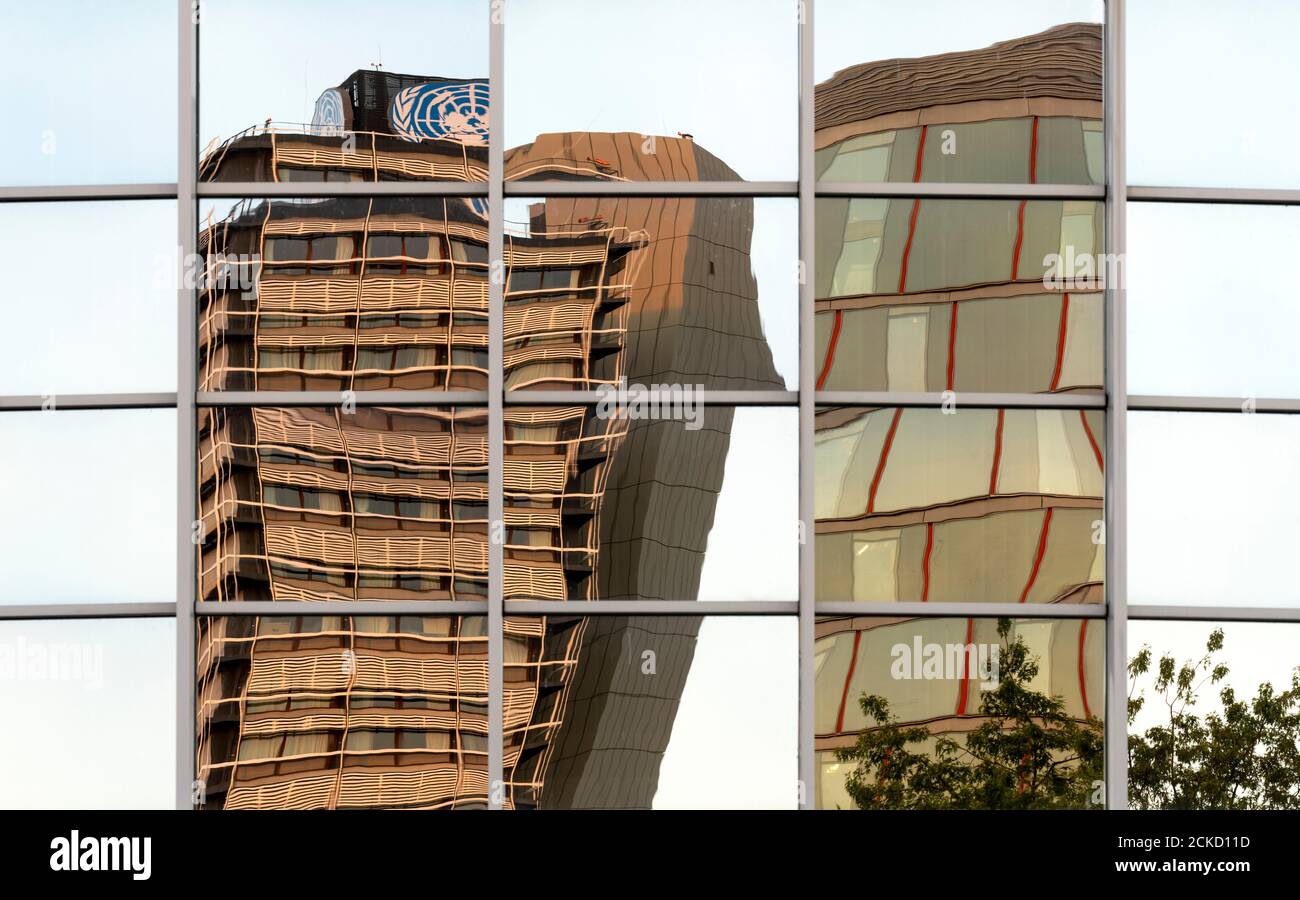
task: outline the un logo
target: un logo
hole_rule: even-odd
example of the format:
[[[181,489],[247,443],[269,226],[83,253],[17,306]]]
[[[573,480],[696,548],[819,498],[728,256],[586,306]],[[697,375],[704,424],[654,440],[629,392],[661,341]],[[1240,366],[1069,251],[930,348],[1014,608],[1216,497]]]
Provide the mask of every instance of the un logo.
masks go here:
[[[472,146],[483,146],[487,144],[489,117],[489,88],[487,82],[479,80],[460,82],[434,82],[412,86],[397,93],[390,106],[389,118],[393,133],[409,141],[416,142],[432,139],[448,139]]]

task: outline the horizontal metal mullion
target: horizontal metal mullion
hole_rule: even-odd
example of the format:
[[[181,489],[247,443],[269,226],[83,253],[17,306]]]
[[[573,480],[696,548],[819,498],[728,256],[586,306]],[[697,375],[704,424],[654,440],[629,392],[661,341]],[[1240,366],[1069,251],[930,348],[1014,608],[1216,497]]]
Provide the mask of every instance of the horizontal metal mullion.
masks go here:
[[[0,396],[0,411],[51,410],[77,410],[153,408],[167,408],[177,406],[177,396],[175,392],[147,393],[61,394]]]
[[[633,399],[637,399],[637,395],[620,394],[612,389],[608,391],[545,391],[509,390],[505,392],[504,402],[509,405],[589,405],[599,403],[607,399],[612,402],[623,403]],[[771,406],[783,405],[798,406],[798,393],[789,391],[692,391],[693,396],[697,397],[702,405]],[[648,390],[652,386],[646,385],[647,390],[643,396],[649,401],[666,402],[679,395],[671,390]]]
[[[894,182],[819,182],[814,190],[818,197],[889,197],[955,199],[993,199],[1016,200],[1022,199],[1061,200],[1079,199],[1104,200],[1107,194],[1103,185],[942,183]]]
[[[582,615],[685,615],[693,616],[714,615],[775,615],[796,616],[798,612],[798,601],[697,601],[641,600],[553,601],[507,601],[503,604],[505,613],[511,615],[559,615],[563,614]]]
[[[650,182],[610,181],[505,181],[504,196],[511,197],[614,196],[732,196],[755,197],[798,197],[798,184],[794,181],[672,181]]]
[[[204,198],[286,197],[298,198],[316,198],[370,196],[487,196],[487,182],[450,182],[402,181],[398,182],[200,182],[197,186],[197,197]]]
[[[1076,393],[1044,394],[941,392],[913,393],[895,392],[822,391],[815,393],[816,405],[833,406],[940,407],[950,401],[954,408],[1029,408],[1104,409],[1106,397],[1101,393],[1088,394]]]
[[[156,618],[175,617],[177,605],[173,602],[128,602],[124,603],[68,603],[0,605],[0,620],[133,618],[151,617]]]
[[[1129,619],[1160,620],[1232,621],[1237,622],[1300,622],[1300,607],[1249,607],[1193,606],[1150,604],[1130,604],[1128,608]]]
[[[351,400],[358,406],[464,406],[487,405],[488,392],[468,391],[412,391],[358,391],[347,393],[340,391],[246,391],[201,392],[197,394],[197,405],[201,407],[258,406],[277,407],[308,406],[335,406]]]
[[[1127,408],[1131,411],[1164,411],[1256,413],[1300,413],[1300,399],[1184,396],[1148,395],[1131,395],[1127,396]]]
[[[1066,618],[1105,618],[1107,607],[1103,604],[1044,603],[1016,603],[898,602],[894,603],[842,602],[817,602],[814,609],[817,615],[940,617],[967,617]]]
[[[429,600],[425,601],[242,601],[226,602],[200,601],[195,604],[195,614],[203,616],[230,616],[253,615],[288,616],[307,615],[431,615],[446,614],[487,615],[487,601],[449,600]]]
[[[1300,190],[1280,189],[1255,189],[1155,186],[1128,186],[1127,197],[1130,201],[1151,202],[1176,202],[1271,205],[1300,205]]]
[[[0,202],[92,201],[159,199],[177,199],[177,183],[157,183],[153,184],[57,185],[0,187]]]

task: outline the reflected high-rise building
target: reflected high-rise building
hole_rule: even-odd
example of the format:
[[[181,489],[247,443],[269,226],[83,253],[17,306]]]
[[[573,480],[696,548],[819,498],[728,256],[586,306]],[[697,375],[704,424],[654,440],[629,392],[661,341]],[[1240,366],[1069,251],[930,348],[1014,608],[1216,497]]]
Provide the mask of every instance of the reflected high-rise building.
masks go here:
[[[199,163],[199,179],[205,181],[278,182],[483,181],[487,179],[487,126],[488,84],[486,80],[428,77],[359,69],[336,87],[325,90],[316,102],[312,123],[253,126],[223,142],[210,144]]]
[[[1104,246],[1102,203],[1090,201],[824,197],[817,200],[816,388],[829,391],[950,392],[945,408],[820,407],[816,414],[816,596],[819,601],[861,602],[862,616],[822,617],[817,624],[815,737],[819,806],[852,807],[843,783],[854,767],[835,756],[874,726],[858,705],[863,693],[885,697],[901,726],[924,729],[930,750],[941,736],[958,742],[982,723],[981,691],[967,667],[951,678],[902,680],[891,670],[896,648],[918,641],[956,647],[998,641],[995,620],[964,617],[919,619],[888,614],[892,602],[1004,604],[1104,603],[1105,551],[1103,521],[1105,421],[1102,409],[996,409],[964,405],[964,393],[1099,394],[1103,386],[1104,284],[1101,270],[1072,263],[1097,259]],[[1101,26],[1078,22],[975,50],[916,58],[864,62],[837,73],[816,88],[816,175],[821,181],[1027,185],[1104,183]],[[1033,689],[1064,698],[1067,714],[1081,721],[1101,713],[1103,628],[1084,620],[1016,620],[1013,630],[1041,661]]]
[[[822,197],[817,204],[816,317],[816,388],[826,390],[1057,393],[1101,391],[1104,319],[1100,273],[1083,265],[1103,251],[1103,206],[1093,201]],[[978,183],[1011,185],[1103,183],[1101,27],[1080,22],[975,50],[920,58],[865,62],[839,72],[816,88],[816,171],[822,182]]]
[[[1093,201],[823,198],[818,201],[816,338],[819,390],[949,392],[954,406],[944,410],[822,407],[817,414],[817,597],[824,601],[1101,602],[1104,568],[1102,520],[1104,415],[1095,409],[998,410],[963,407],[965,393],[1097,394],[1102,389],[1103,284],[1095,268],[1057,278],[1059,260],[1095,259],[1103,249],[1103,206]],[[863,63],[840,72],[817,88],[817,168],[823,181],[1100,184],[1101,180],[1101,30],[1096,24],[1072,24],[976,50],[931,57]]]
[[[470,807],[486,805],[486,619],[478,616],[352,616],[345,601],[484,600],[487,595],[487,412],[481,407],[228,406],[200,410],[200,600],[283,602],[283,616],[205,618],[199,645],[198,770],[208,807]],[[198,297],[200,391],[476,391],[487,389],[488,220],[482,197],[378,197],[246,200],[204,224],[198,242],[211,267]],[[504,349],[506,389],[589,390],[626,383],[783,389],[762,331],[749,255],[754,215],[749,198],[539,198],[506,233]],[[695,599],[729,441],[732,411],[712,408],[700,432],[680,421],[601,416],[591,406],[511,405],[505,410],[505,599],[513,600]],[[649,807],[693,650],[698,617],[507,616],[504,631],[506,806]],[[200,175],[211,181],[476,181],[486,176],[486,83],[359,71],[321,96],[312,126],[256,128],[209,150]],[[648,152],[641,134],[549,134],[506,155],[510,178],[608,180],[736,180],[736,174],[690,139],[659,137]],[[659,658],[654,697],[630,681],[645,648]],[[300,600],[341,601],[337,616],[297,616],[291,605]]]

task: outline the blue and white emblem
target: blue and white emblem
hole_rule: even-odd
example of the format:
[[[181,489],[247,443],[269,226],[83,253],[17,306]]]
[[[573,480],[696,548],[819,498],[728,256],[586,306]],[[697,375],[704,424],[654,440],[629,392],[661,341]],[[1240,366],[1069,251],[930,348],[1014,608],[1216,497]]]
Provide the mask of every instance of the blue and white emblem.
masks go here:
[[[451,82],[445,81],[425,83],[404,89],[395,95],[389,109],[389,120],[394,134],[408,141],[417,142],[430,139],[450,139],[471,146],[486,146],[488,138],[489,110],[489,86],[485,80]]]
[[[316,102],[312,123],[314,133],[327,135],[342,134],[346,129],[346,122],[343,96],[338,89],[332,88],[322,93]]]

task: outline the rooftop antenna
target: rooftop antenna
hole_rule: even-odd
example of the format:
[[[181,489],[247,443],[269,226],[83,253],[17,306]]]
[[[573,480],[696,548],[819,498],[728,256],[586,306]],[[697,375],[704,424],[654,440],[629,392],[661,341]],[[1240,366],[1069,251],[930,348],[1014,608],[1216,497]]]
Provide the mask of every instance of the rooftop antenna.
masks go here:
[[[377,45],[378,50],[377,55],[379,61],[370,63],[376,71],[383,69],[382,58],[382,44]]]

